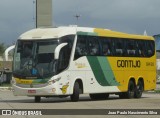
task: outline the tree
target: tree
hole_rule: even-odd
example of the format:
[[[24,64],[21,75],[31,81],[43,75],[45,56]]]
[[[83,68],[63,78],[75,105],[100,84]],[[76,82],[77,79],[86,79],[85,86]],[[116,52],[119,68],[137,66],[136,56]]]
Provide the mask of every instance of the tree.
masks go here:
[[[5,49],[4,43],[0,43],[0,55],[2,55],[4,53]]]

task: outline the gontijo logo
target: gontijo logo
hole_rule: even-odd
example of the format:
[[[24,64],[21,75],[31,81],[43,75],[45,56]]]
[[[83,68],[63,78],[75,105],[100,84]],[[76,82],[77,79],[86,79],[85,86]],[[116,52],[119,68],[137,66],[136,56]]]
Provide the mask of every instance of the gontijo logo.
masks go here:
[[[117,60],[117,67],[122,68],[140,68],[141,66],[141,61],[139,60]]]

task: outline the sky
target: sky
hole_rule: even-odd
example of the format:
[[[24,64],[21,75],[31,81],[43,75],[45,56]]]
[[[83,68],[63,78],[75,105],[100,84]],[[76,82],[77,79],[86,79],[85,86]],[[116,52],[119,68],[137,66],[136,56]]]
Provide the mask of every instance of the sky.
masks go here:
[[[160,0],[53,0],[53,26],[61,26],[76,25],[86,27],[95,27],[109,29],[116,31],[124,32],[134,34],[143,34],[146,29],[147,35],[153,35],[160,34],[160,9],[159,4],[160,6]],[[35,4],[32,2],[35,0],[0,0],[0,43],[5,43],[6,45],[10,45],[14,44],[20,35],[26,31],[35,28]],[[77,14],[80,15],[78,22],[74,16]]]

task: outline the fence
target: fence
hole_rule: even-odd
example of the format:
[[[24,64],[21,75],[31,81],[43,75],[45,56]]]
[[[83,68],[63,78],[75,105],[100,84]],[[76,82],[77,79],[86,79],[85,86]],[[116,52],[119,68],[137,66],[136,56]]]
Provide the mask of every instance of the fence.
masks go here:
[[[0,57],[0,86],[3,84],[9,84],[12,77],[12,57],[9,57],[9,60],[11,61],[3,61],[3,57],[1,55]]]

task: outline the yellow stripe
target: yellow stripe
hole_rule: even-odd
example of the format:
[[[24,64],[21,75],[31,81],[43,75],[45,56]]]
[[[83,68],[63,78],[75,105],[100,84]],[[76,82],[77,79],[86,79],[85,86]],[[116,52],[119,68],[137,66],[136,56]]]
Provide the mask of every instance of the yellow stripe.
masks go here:
[[[94,33],[95,31],[98,35],[99,36],[110,37],[125,38],[141,39],[150,40],[154,40],[154,38],[150,36],[137,35],[124,33],[120,32],[113,31],[109,30],[100,29],[96,28],[95,30],[94,28]]]
[[[17,84],[32,84],[33,82],[33,80],[27,80],[16,78],[15,79]]]

